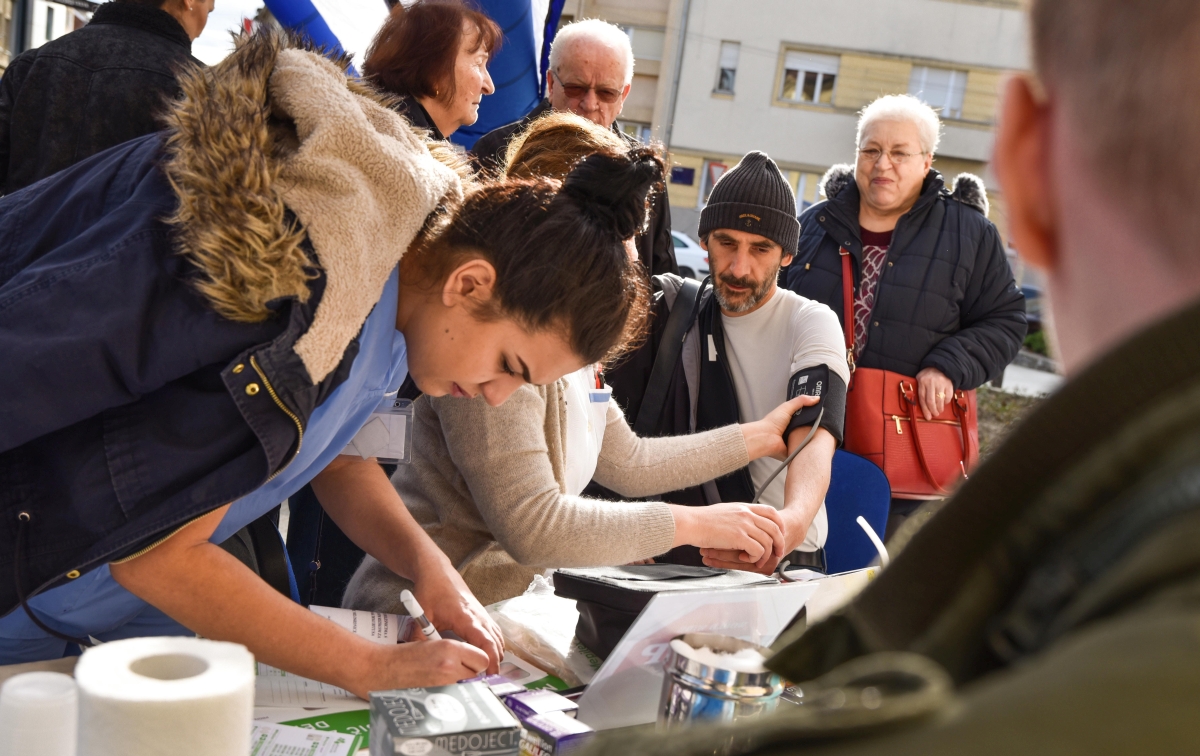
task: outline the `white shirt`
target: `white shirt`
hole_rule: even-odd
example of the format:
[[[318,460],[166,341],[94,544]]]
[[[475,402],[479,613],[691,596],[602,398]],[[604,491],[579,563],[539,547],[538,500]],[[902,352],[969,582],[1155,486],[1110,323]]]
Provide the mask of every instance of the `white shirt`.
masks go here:
[[[824,364],[848,385],[850,377],[845,355],[844,338],[837,316],[825,305],[802,297],[788,290],[777,288],[765,304],[751,313],[737,316],[721,315],[729,368],[737,395],[740,420],[744,422],[759,420],[786,400],[787,385],[790,378],[797,371]],[[823,502],[799,549],[812,552],[824,545],[828,528],[825,506]],[[780,510],[784,508],[786,471],[775,478],[760,498],[760,502]],[[755,491],[781,463],[777,460],[767,457],[750,462],[749,468]],[[705,344],[703,359],[716,359],[713,349]]]
[[[612,391],[611,387],[604,385],[598,387],[595,366],[586,366],[580,370],[563,378],[563,394],[566,406],[565,471],[565,493],[575,496],[580,495],[594,475],[603,443],[607,422],[607,413]]]

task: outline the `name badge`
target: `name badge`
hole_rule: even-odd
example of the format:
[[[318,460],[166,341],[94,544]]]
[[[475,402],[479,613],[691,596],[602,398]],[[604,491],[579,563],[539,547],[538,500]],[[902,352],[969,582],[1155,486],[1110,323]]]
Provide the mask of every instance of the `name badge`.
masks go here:
[[[359,456],[365,459],[375,458],[379,462],[387,464],[406,464],[411,462],[411,443],[413,423],[413,402],[407,399],[398,399],[394,396],[386,396],[366,424],[362,427],[341,454]]]

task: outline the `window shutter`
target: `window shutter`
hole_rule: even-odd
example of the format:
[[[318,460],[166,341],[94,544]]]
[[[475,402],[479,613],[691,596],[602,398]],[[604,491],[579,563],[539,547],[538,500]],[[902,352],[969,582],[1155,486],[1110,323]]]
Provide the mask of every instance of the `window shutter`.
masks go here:
[[[786,51],[784,65],[785,70],[793,70],[834,75],[838,73],[840,58],[836,56],[796,51]]]
[[[736,42],[722,41],[720,51],[719,68],[724,69],[737,69],[740,50],[740,43]]]

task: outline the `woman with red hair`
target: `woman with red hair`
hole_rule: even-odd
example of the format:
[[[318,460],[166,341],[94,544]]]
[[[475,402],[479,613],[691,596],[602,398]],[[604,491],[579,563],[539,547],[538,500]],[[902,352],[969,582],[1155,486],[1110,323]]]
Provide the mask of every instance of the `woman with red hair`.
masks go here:
[[[476,123],[481,98],[495,91],[487,66],[492,54],[498,49],[502,36],[500,27],[486,15],[462,0],[418,0],[407,7],[397,2],[369,49],[363,67],[364,74],[376,87],[401,99],[400,110],[414,126],[429,129],[438,139],[446,139],[460,127]]]

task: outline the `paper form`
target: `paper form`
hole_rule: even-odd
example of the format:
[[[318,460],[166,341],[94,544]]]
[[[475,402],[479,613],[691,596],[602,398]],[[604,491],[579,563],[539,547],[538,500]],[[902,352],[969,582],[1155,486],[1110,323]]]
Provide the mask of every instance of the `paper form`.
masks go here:
[[[255,723],[252,728],[250,756],[346,756],[357,751],[362,737],[336,732],[321,732],[316,730],[275,724]]]
[[[339,687],[291,674],[262,663],[257,663],[255,703],[256,707],[308,707],[321,708],[339,704],[356,703],[365,705],[364,701],[353,694]]]

